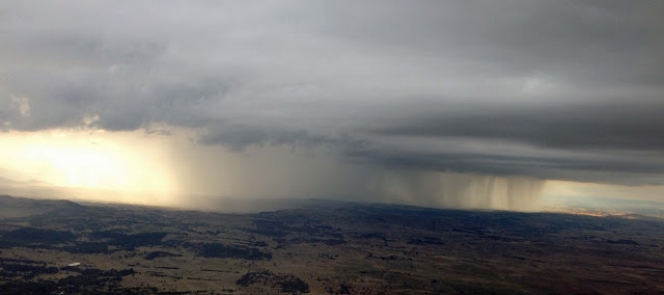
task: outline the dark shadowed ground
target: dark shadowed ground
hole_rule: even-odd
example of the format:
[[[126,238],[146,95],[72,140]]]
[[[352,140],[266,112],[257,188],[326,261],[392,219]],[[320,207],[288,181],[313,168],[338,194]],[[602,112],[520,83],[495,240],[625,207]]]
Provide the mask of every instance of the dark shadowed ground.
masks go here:
[[[483,212],[475,211],[439,210],[405,206],[306,201],[293,209],[249,214],[224,214],[168,210],[147,207],[83,205],[67,201],[50,201],[0,197],[1,212],[12,212],[0,220],[0,294],[277,294],[281,293],[344,294],[664,294],[664,222],[659,219],[635,215],[624,217],[600,217],[547,213]]]

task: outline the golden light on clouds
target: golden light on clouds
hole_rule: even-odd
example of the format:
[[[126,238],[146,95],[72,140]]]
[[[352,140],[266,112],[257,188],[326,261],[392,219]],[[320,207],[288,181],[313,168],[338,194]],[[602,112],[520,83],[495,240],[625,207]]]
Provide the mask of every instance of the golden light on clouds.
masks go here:
[[[128,132],[112,132],[97,130],[54,130],[34,132],[3,132],[0,137],[0,187],[3,179],[21,183],[23,191],[2,187],[0,193],[23,195],[33,197],[52,197],[104,202],[116,202],[149,205],[171,206],[214,210],[220,206],[218,202],[224,198],[321,198],[397,202],[438,207],[483,208],[539,211],[563,198],[601,197],[658,200],[664,191],[664,186],[626,186],[556,180],[539,180],[516,176],[496,176],[477,174],[439,173],[434,171],[408,172],[377,166],[356,164],[342,161],[342,156],[324,149],[302,150],[270,145],[251,147],[241,152],[234,152],[217,145],[199,145],[187,139],[194,135],[190,131],[173,128],[168,136],[148,134],[143,130]]]
[[[111,191],[134,194],[138,196],[150,195],[159,199],[157,203],[166,203],[179,192],[179,185],[173,175],[167,142],[158,136],[147,135],[142,132],[109,132],[77,130],[54,130],[35,132],[5,132],[0,138],[0,143],[3,147],[0,151],[0,167],[4,172],[2,177],[18,181],[34,180],[60,187]],[[114,201],[113,194],[109,194],[108,200],[100,200],[95,196],[96,201]],[[145,203],[145,200],[123,200],[135,203]]]

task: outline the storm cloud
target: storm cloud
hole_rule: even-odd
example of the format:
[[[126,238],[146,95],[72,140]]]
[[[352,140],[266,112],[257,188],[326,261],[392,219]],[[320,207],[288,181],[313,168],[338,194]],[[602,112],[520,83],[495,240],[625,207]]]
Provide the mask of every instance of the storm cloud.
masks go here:
[[[662,1],[528,1],[504,0],[479,2],[455,1],[278,1],[112,1],[6,1],[0,8],[0,129],[4,131],[36,131],[60,128],[118,131],[140,131],[168,136],[172,128],[190,130],[193,143],[206,146],[219,145],[238,155],[253,147],[285,146],[305,150],[323,147],[334,151],[341,161],[384,169],[372,181],[376,184],[396,170],[404,183],[419,183],[410,177],[426,170],[447,175],[484,175],[477,179],[473,195],[490,195],[479,191],[519,186],[534,191],[541,187],[537,180],[553,179],[634,185],[664,184],[664,25]],[[511,182],[500,177],[516,177]]]

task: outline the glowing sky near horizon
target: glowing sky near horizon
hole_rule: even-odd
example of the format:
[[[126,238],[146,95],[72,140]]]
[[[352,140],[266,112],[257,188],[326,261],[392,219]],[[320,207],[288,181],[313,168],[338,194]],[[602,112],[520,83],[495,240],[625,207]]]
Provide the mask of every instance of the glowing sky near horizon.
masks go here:
[[[382,174],[380,178],[353,175],[355,182],[338,178],[338,174],[352,173],[357,167],[333,167],[326,156],[309,154],[309,165],[316,158],[323,161],[316,167],[303,167],[297,151],[253,151],[242,157],[218,147],[214,148],[193,144],[183,135],[151,135],[140,132],[111,132],[84,130],[51,130],[38,132],[12,132],[0,137],[0,145],[6,148],[0,150],[0,177],[19,182],[30,181],[31,185],[50,186],[73,189],[85,189],[77,198],[89,201],[116,202],[207,209],[213,208],[208,200],[195,199],[192,195],[215,197],[263,198],[278,197],[335,197],[347,200],[382,201],[438,207],[500,209],[534,211],[545,210],[548,203],[560,197],[582,198],[586,196],[646,200],[658,200],[664,190],[661,186],[627,186],[557,181],[519,180],[515,178],[428,172],[418,174],[413,183],[413,177],[396,171],[388,172],[371,170],[371,174]],[[225,154],[210,163],[208,153]],[[273,172],[266,171],[267,161],[276,166]],[[326,181],[328,195],[319,194]],[[288,166],[291,170],[287,173],[277,166]],[[350,185],[349,191],[334,188]],[[365,196],[349,196],[359,192]],[[199,160],[190,155],[199,155]],[[526,181],[522,187],[517,184]],[[282,158],[290,154],[290,159]]]

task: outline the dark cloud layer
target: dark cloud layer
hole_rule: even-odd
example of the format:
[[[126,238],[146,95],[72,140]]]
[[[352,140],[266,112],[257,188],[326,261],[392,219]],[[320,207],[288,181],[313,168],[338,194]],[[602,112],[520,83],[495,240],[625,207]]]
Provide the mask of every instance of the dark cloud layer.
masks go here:
[[[431,111],[419,118],[409,118],[401,122],[383,122],[374,132],[381,135],[399,135],[445,137],[469,137],[513,141],[549,148],[611,150],[618,149],[660,151],[664,150],[664,115],[664,101],[642,101],[625,98],[619,101],[603,101],[599,103],[571,103],[551,105],[525,103],[521,105],[508,107],[492,106],[486,108],[482,106],[462,107],[452,111],[443,107],[437,111]]]
[[[224,146],[239,153],[251,146],[288,145],[305,148],[324,146],[340,151],[347,160],[395,168],[530,176],[539,178],[635,184],[664,183],[664,54],[664,4],[658,1],[528,1],[504,0],[479,3],[460,1],[267,2],[193,1],[100,2],[78,1],[7,1],[0,9],[0,130],[35,131],[56,128],[98,128],[115,131],[143,130],[168,135],[168,126],[193,130],[199,144]]]

